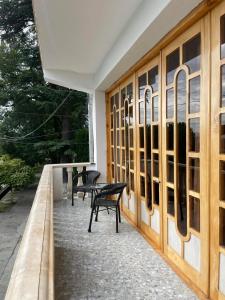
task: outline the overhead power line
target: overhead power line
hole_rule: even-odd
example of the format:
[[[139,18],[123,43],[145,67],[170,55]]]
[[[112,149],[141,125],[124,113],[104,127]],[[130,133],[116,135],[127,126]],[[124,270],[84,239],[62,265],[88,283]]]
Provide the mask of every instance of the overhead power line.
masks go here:
[[[72,91],[71,90],[68,94],[58,106],[49,116],[45,121],[40,124],[37,128],[28,133],[23,136],[19,137],[16,138],[16,137],[5,136],[4,138],[12,140],[20,140],[25,138],[31,135],[35,132],[37,131],[45,125],[56,113],[62,105],[66,102],[70,95],[71,95]]]

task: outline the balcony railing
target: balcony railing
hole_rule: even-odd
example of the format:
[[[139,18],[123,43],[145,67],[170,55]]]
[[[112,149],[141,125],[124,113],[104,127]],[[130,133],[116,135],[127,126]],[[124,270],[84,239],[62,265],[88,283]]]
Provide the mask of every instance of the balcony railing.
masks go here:
[[[73,163],[70,164],[46,165],[43,170],[28,220],[25,229],[21,243],[14,266],[5,298],[5,300],[19,300],[23,299],[42,300],[54,300],[54,246],[53,223],[53,201],[60,198],[66,193],[68,197],[71,197],[72,189],[72,176],[73,168],[77,168],[78,171],[82,171],[83,167],[91,168],[91,163]],[[63,169],[67,169],[68,175],[68,182],[63,184]]]

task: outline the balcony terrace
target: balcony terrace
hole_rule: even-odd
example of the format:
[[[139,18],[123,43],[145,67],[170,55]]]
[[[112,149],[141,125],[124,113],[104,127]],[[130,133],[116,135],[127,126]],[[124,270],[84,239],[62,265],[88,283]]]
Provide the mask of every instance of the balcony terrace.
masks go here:
[[[151,299],[198,299],[191,290],[187,287],[164,261],[161,257],[134,228],[123,217],[119,229],[119,234],[115,234],[115,217],[104,212],[99,214],[99,222],[93,222],[92,233],[87,231],[90,214],[90,199],[86,198],[84,203],[81,198],[76,198],[74,207],[72,207],[70,199],[71,191],[71,179],[73,167],[81,169],[84,164],[69,164],[67,165],[46,165],[43,171],[29,218],[26,227],[5,299],[49,299]],[[62,178],[62,168],[67,168],[68,174],[68,184],[65,190]]]

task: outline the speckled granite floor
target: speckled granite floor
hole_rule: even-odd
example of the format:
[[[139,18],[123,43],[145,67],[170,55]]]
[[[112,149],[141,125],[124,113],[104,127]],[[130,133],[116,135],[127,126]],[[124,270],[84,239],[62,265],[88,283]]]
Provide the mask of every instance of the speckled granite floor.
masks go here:
[[[175,300],[179,299],[186,300],[191,300],[198,299],[194,294],[179,278],[136,230],[122,218],[122,222],[119,226],[119,234],[115,234],[115,216],[111,212],[109,217],[106,212],[99,213],[99,222],[93,222],[92,233],[87,232],[90,214],[90,199],[86,198],[84,202],[80,199],[76,200],[73,208],[67,199],[55,202],[54,213],[55,246],[56,282],[56,300],[85,299],[93,299],[142,300],[146,299],[157,300]]]

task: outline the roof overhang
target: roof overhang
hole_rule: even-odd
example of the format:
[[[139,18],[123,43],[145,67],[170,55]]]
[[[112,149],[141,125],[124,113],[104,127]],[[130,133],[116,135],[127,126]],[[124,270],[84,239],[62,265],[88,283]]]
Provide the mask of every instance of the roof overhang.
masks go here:
[[[33,6],[38,34],[44,76],[46,81],[74,89],[84,91],[91,92],[96,89],[104,91],[108,88],[120,77],[128,70],[182,19],[199,4],[203,0],[83,0],[33,0]]]

